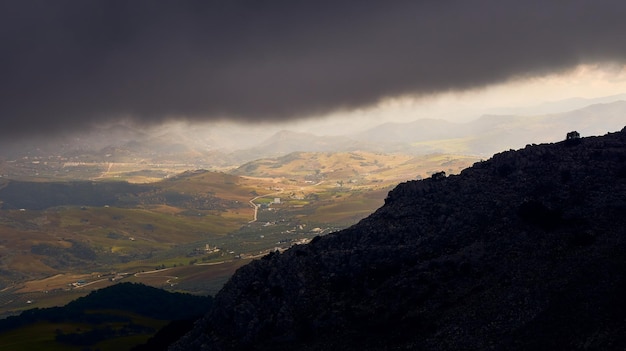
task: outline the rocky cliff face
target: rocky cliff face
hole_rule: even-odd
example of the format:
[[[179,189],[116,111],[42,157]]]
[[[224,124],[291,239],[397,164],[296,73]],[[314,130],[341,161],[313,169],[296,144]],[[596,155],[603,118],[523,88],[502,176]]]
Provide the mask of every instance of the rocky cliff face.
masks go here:
[[[553,144],[528,146],[522,150],[503,152],[454,176],[437,175],[430,179],[403,183],[390,192],[384,206],[351,228],[313,240],[309,245],[295,247],[281,254],[271,254],[240,269],[216,297],[213,307],[188,335],[172,346],[172,350],[483,350],[625,349],[626,345],[626,129],[604,136],[569,140]]]

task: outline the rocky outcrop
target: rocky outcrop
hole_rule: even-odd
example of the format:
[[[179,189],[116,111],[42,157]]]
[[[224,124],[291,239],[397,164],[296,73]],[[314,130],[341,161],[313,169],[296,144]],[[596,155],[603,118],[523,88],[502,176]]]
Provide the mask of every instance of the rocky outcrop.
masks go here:
[[[384,206],[352,228],[314,239],[309,245],[295,247],[281,254],[274,253],[241,268],[217,295],[212,310],[170,350],[483,350],[626,349],[626,143],[626,129],[600,137],[576,138],[553,144],[528,146],[521,150],[504,152],[463,171],[460,175],[407,182],[390,192]]]

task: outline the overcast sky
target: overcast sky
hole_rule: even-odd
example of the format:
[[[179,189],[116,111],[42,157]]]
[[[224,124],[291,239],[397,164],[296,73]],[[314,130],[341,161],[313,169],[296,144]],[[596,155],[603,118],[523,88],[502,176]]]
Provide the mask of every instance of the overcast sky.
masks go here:
[[[495,98],[516,87],[534,87],[537,96],[551,86],[566,90],[584,75],[589,95],[618,91],[624,85],[623,68],[626,61],[626,1],[617,0],[572,0],[568,1],[510,0],[311,1],[207,0],[190,1],[122,0],[4,0],[0,2],[0,134],[7,135],[85,128],[93,124],[128,118],[139,123],[154,124],[177,117],[192,120],[282,121],[329,115],[351,116],[358,112],[394,108],[428,102],[444,102],[453,95],[457,102],[482,92]]]

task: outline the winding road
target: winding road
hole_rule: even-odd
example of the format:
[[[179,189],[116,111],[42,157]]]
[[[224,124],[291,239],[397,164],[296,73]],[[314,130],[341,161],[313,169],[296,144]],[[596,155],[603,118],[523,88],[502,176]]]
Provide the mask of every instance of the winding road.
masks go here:
[[[252,220],[247,223],[253,223],[257,221],[258,211],[258,207],[259,209],[260,205],[254,203],[254,201],[260,198],[265,197],[273,196],[284,192],[284,190],[280,190],[280,191],[268,194],[262,195],[257,196],[249,200],[249,204],[253,207],[254,211],[254,213],[253,220]]]

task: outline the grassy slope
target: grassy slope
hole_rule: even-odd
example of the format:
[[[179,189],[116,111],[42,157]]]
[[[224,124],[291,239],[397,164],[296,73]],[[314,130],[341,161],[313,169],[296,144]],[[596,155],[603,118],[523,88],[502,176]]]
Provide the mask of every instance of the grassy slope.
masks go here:
[[[388,191],[399,182],[420,177],[442,170],[454,174],[477,160],[470,157],[451,155],[432,155],[420,157],[353,152],[349,153],[294,153],[281,158],[256,161],[243,166],[231,174],[201,171],[187,172],[149,184],[149,191],[121,196],[123,206],[111,203],[106,206],[62,206],[39,210],[0,210],[0,267],[5,273],[0,280],[0,312],[11,310],[17,311],[34,306],[45,307],[65,302],[92,289],[106,286],[113,272],[138,272],[164,268],[169,270],[148,275],[122,277],[127,281],[139,281],[156,286],[202,293],[215,292],[233,271],[248,260],[237,260],[240,254],[251,257],[257,256],[281,243],[282,247],[288,247],[292,241],[309,238],[351,225],[381,206]],[[68,284],[81,279],[95,283],[87,287],[66,291]],[[249,202],[253,198],[260,205],[257,222],[250,223],[254,212]],[[203,251],[205,244],[221,247],[221,252],[208,254]],[[107,168],[111,172],[118,169],[131,173],[132,168],[124,163],[123,168],[113,165]],[[197,265],[221,262],[226,262],[219,265]],[[25,300],[33,300],[33,305],[26,305]],[[38,253],[33,253],[33,247],[39,247]]]

